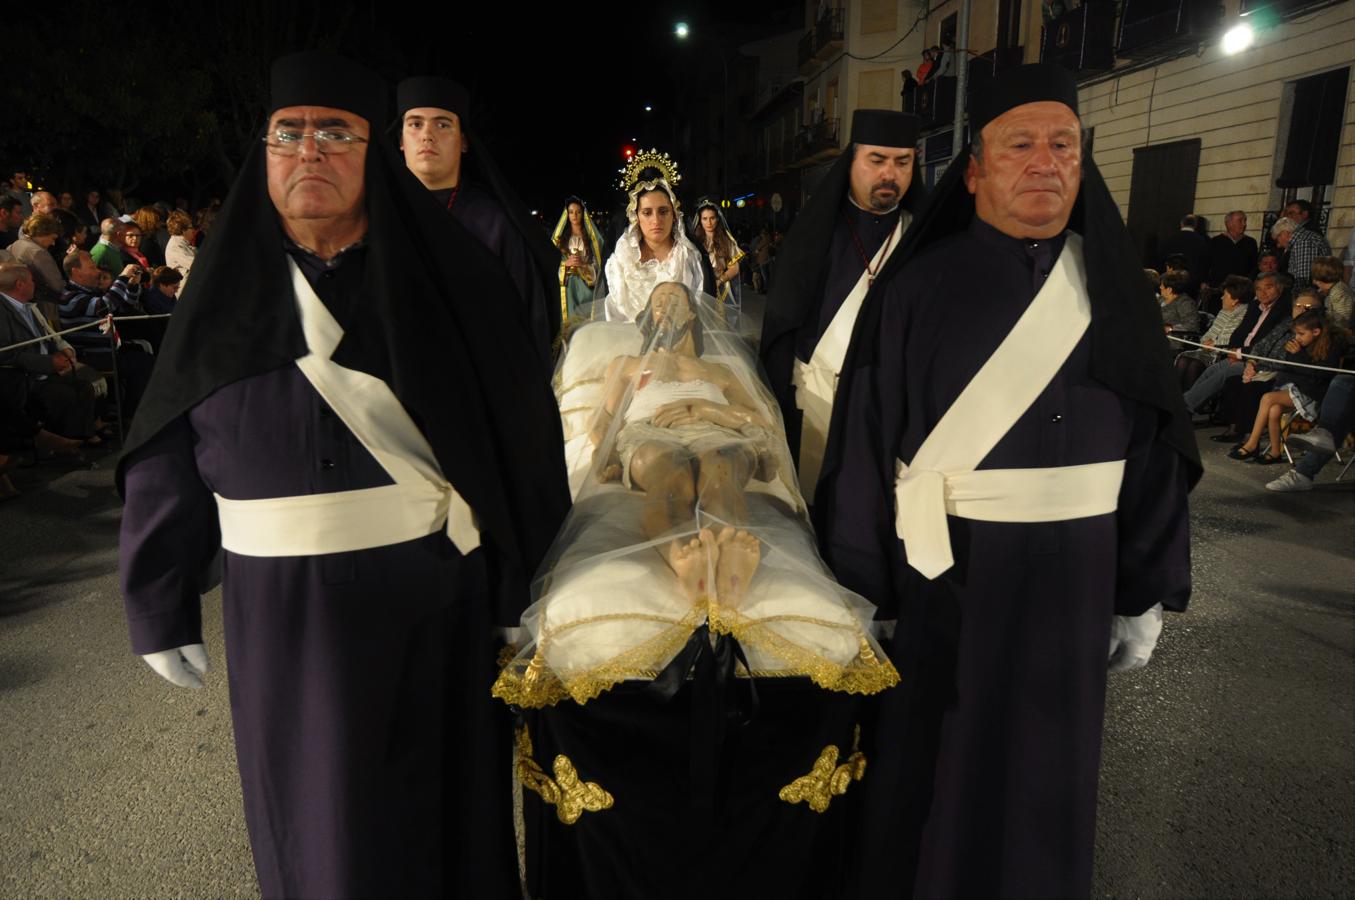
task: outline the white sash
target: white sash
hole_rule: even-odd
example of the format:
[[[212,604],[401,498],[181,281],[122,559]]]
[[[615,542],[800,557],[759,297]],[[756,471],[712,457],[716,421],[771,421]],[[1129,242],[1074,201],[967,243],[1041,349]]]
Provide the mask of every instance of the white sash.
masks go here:
[[[802,412],[799,458],[799,480],[801,492],[808,504],[813,502],[817,481],[821,471],[838,380],[859,311],[871,285],[870,272],[879,273],[888,259],[901,242],[901,237],[913,217],[908,211],[901,211],[895,229],[878,251],[838,310],[818,342],[808,364],[795,358],[791,381],[796,390],[796,405]]]
[[[1070,233],[1058,260],[1041,290],[1004,340],[945,413],[914,456],[911,465],[897,461],[895,490],[897,535],[904,543],[909,564],[930,580],[953,566],[946,514],[985,521],[1014,522],[1059,521],[1109,513],[1116,510],[1124,460],[1069,467],[975,471],[976,467],[1045,390],[1090,326],[1090,310],[1080,236]]]
[[[445,480],[431,448],[388,385],[376,377],[339,366],[330,359],[344,333],[294,262],[290,262],[296,300],[309,353],[295,362],[310,383],[396,483],[380,487],[323,494],[252,500],[232,500],[216,495],[224,549],[243,555],[263,557],[306,556],[367,549],[413,540],[444,529],[463,556],[478,547],[481,541],[472,510],[451,484]]]

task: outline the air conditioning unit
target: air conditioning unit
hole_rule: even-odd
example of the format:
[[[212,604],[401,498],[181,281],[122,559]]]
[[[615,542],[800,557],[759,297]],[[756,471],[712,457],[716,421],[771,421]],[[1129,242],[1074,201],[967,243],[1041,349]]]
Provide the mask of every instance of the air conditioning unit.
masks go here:
[[[1223,16],[1223,8],[1219,0],[1124,0],[1116,50],[1116,56],[1132,59],[1163,55],[1187,49],[1210,39],[1216,35]]]
[[[1285,19],[1312,7],[1328,5],[1329,0],[1239,0],[1239,16],[1244,17],[1258,16],[1278,20]]]
[[[1115,56],[1115,5],[1107,0],[1090,0],[1083,5],[1068,12],[1043,26],[1041,40],[1041,61],[1059,64],[1074,72],[1099,72],[1113,68]]]

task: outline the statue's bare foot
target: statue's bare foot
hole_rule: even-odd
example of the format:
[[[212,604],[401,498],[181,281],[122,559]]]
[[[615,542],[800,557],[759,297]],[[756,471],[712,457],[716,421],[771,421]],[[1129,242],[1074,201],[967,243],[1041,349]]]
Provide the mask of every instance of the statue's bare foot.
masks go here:
[[[676,574],[684,596],[695,602],[707,596],[719,548],[712,532],[708,529],[702,529],[697,536],[687,541],[675,540],[669,545],[667,555],[670,566]]]
[[[758,539],[747,532],[728,526],[721,530],[718,540],[719,546],[718,564],[716,571],[716,596],[722,606],[737,607],[747,592],[748,586],[760,562],[761,547]]]

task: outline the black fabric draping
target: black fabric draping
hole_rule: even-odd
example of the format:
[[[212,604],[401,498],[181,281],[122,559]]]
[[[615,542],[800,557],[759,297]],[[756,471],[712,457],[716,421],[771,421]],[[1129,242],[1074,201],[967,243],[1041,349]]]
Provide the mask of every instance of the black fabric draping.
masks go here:
[[[582,781],[595,783],[614,796],[613,807],[585,813],[571,825],[559,821],[556,807],[523,790],[528,892],[534,897],[651,898],[662,900],[700,896],[725,900],[779,897],[812,900],[845,899],[848,823],[865,792],[872,789],[869,758],[864,780],[851,782],[823,813],[777,798],[781,789],[809,773],[828,745],[839,749],[833,765],[845,765],[856,749],[860,697],[822,691],[804,678],[756,678],[757,705],[750,707],[750,679],[720,677],[735,656],[733,646],[711,648],[706,634],[693,635],[707,643],[690,675],[678,681],[676,694],[661,700],[649,683],[628,682],[583,706],[561,704],[525,714],[535,762],[548,774],[558,756],[567,756]]]
[[[444,473],[474,510],[484,539],[496,552],[494,611],[499,624],[515,624],[528,599],[527,581],[549,546],[568,507],[558,410],[535,362],[534,343],[511,304],[493,301],[515,291],[500,265],[479,242],[440,208],[390,147],[379,141],[368,144],[365,171],[369,225],[363,298],[340,321],[345,333],[333,356],[335,363],[384,379],[426,435]],[[266,189],[265,149],[260,142],[249,155],[179,302],[117,472],[120,490],[128,459],[161,430],[222,386],[290,364],[307,352],[296,309],[282,230]]]
[[[463,178],[480,185],[493,196],[522,238],[531,254],[534,275],[546,284],[546,296],[554,297],[559,255],[550,242],[545,229],[531,218],[526,208],[492,160],[481,143],[473,143],[471,151],[463,158]],[[553,304],[548,304],[545,311],[551,335],[558,334],[561,325],[559,309]]]

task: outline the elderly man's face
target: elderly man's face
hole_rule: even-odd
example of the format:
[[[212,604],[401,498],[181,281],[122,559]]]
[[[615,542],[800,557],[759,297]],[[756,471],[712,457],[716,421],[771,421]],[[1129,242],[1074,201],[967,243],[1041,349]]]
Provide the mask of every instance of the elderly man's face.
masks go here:
[[[32,199],[32,208],[34,213],[50,213],[56,206],[55,198],[48,192],[44,191],[40,191],[33,194]]]
[[[404,114],[400,144],[407,166],[430,191],[453,187],[458,183],[461,158],[467,148],[459,117],[456,113],[444,109],[428,107],[410,109]]]
[[[856,146],[850,173],[850,189],[853,200],[862,208],[879,213],[888,212],[897,206],[910,184],[914,167],[914,149],[861,144]]]
[[[1081,129],[1074,111],[1062,103],[1044,101],[1017,106],[987,124],[982,131],[982,159],[971,157],[965,183],[974,197],[979,218],[1009,236],[1020,238],[1051,238],[1065,230],[1078,194],[1081,176]]]
[[[1257,279],[1254,285],[1255,297],[1261,306],[1268,307],[1280,296],[1281,288],[1278,279],[1274,278]]]
[[[1287,248],[1293,236],[1293,230],[1289,231],[1281,231],[1275,235],[1276,244],[1282,250]]]
[[[1247,219],[1245,214],[1234,214],[1227,219],[1225,225],[1227,233],[1235,240],[1238,239],[1245,234],[1247,225]]]
[[[270,134],[281,128],[305,133],[296,155],[288,156],[269,152],[266,157],[268,190],[272,203],[284,219],[335,219],[359,214],[365,198],[365,160],[370,129],[367,121],[348,111],[323,107],[287,107],[274,112],[269,123]],[[347,133],[363,140],[349,146],[344,153],[322,153],[312,135],[316,130]]]
[[[1286,206],[1283,213],[1284,217],[1288,218],[1298,223],[1302,223],[1306,221],[1308,216],[1299,205],[1292,203]]]

